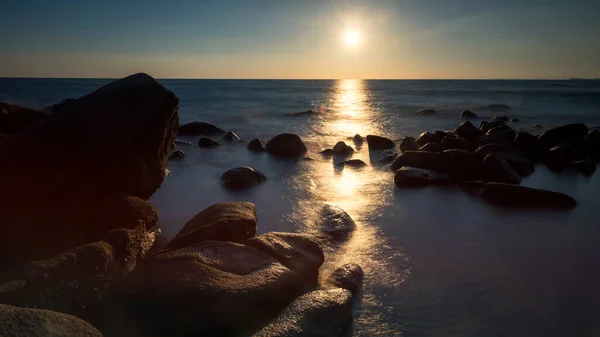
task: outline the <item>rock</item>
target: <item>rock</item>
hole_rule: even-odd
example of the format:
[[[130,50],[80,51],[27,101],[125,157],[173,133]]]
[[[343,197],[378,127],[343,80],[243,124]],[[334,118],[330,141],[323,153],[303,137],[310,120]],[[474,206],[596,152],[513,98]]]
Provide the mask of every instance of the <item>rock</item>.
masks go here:
[[[510,164],[500,157],[493,154],[489,154],[484,158],[483,163],[483,168],[484,172],[483,176],[486,181],[513,184],[519,185],[521,181],[521,177],[513,168]]]
[[[335,155],[335,153],[333,149],[325,149],[325,150],[318,152],[322,155],[326,157],[330,157]]]
[[[265,149],[263,143],[257,138],[253,138],[248,144],[247,149],[250,151],[257,152],[261,152],[265,151]]]
[[[347,160],[337,164],[339,166],[346,167],[346,166],[354,168],[361,168],[367,166],[367,164],[363,161],[359,159],[350,159],[352,160]]]
[[[354,149],[350,146],[346,145],[346,143],[342,141],[341,141],[337,143],[336,143],[333,149],[333,152],[338,155],[348,156],[351,155],[354,151]]]
[[[238,135],[231,131],[229,131],[223,136],[223,140],[227,141],[228,142],[235,142],[240,141],[240,139]]]
[[[292,303],[272,322],[256,333],[253,337],[311,337],[315,336],[330,337],[346,336],[351,329],[352,315],[352,295],[350,291],[340,288],[327,290],[318,290],[305,294],[298,298]]]
[[[412,137],[404,137],[401,142],[399,148],[401,152],[418,150],[418,146],[415,139]]]
[[[428,170],[405,166],[397,170],[394,177],[395,184],[399,187],[409,187],[420,188],[432,185],[444,185],[452,183],[450,179],[446,174],[430,170]]]
[[[526,132],[519,132],[515,138],[514,143],[515,149],[522,154],[528,159],[533,161],[537,161],[541,158],[542,154],[542,150],[540,142],[538,138]]]
[[[462,123],[454,130],[454,134],[467,140],[468,142],[473,143],[477,137],[481,136],[482,132],[475,127],[470,121],[466,121]]]
[[[177,145],[189,145],[193,144],[192,142],[184,140],[175,139],[174,142]]]
[[[298,296],[316,287],[319,268],[324,260],[323,252],[316,239],[309,235],[285,233],[267,233],[248,240],[243,244],[219,241],[205,241],[184,248],[165,250],[148,258],[125,279],[121,286],[119,295],[131,306],[130,313],[135,320],[142,336],[237,336],[246,334],[262,326]]]
[[[214,141],[209,138],[205,137],[201,137],[198,142],[198,146],[201,148],[213,148],[220,145],[220,144],[215,141]]]
[[[514,146],[513,141],[508,140],[507,138],[496,136],[484,136],[486,135],[479,137],[475,140],[474,145],[475,143],[476,147],[480,147],[491,144],[502,144],[510,148],[514,148]]]
[[[266,180],[266,178],[264,174],[249,167],[239,167],[226,171],[221,177],[221,181],[224,187],[234,190],[245,189],[259,184]]]
[[[441,144],[439,143],[428,143],[419,148],[419,151],[435,152],[436,153],[441,152],[443,149]]]
[[[584,141],[584,146],[583,150],[588,158],[595,160],[596,162],[600,161],[600,131],[596,130],[592,130],[586,137]]]
[[[201,136],[199,135],[213,136],[226,133],[226,131],[212,124],[205,122],[196,121],[179,126],[178,135],[194,136]]]
[[[98,206],[97,223],[101,223],[104,229],[97,234],[93,236],[100,239],[104,238],[104,234],[111,230],[119,228],[134,228],[141,224],[147,229],[151,229],[157,225],[159,214],[155,207],[148,202],[139,198],[131,196],[120,195],[108,198],[102,201],[98,201]],[[91,241],[85,239],[81,244]],[[65,233],[61,239],[65,240]]]
[[[433,134],[441,138],[442,140],[445,137],[456,137],[456,135],[452,132],[444,131],[440,130],[436,130]]]
[[[592,175],[596,170],[596,161],[592,159],[584,159],[586,160],[574,161],[569,166],[576,170],[585,175]]]
[[[366,137],[369,149],[380,150],[388,149],[390,148],[394,148],[395,146],[394,142],[391,140],[387,138],[373,135],[367,135]]]
[[[442,139],[441,146],[444,149],[463,149],[467,150],[469,147],[469,141],[464,138],[460,137],[444,137],[446,138]]]
[[[542,128],[543,128],[543,126],[539,124],[533,124],[532,127],[537,129]]]
[[[447,174],[451,179],[457,182],[471,180],[479,180],[482,176],[482,167],[472,154],[465,150],[445,150],[433,156],[433,163],[432,168],[433,170]]]
[[[495,121],[486,122],[482,121],[479,128],[480,132],[485,135],[490,129],[501,126],[506,126],[505,122],[503,121],[497,120]]]
[[[353,263],[348,263],[343,265],[338,268],[328,277],[327,282],[329,286],[336,288],[340,288],[350,290],[354,294],[358,293],[361,290],[364,273],[362,269],[359,264]]]
[[[73,336],[103,337],[98,330],[88,323],[78,318],[62,313],[47,310],[22,308],[3,304],[0,304],[0,335],[3,336],[52,337]]]
[[[43,112],[10,104],[4,102],[0,102],[0,134],[7,135],[18,134],[31,125],[44,118],[49,115]]]
[[[166,245],[165,249],[176,249],[190,246],[205,241],[211,240],[226,241],[240,243],[255,236],[257,231],[257,212],[254,204],[247,202],[227,202],[215,204],[205,209],[189,220],[172,240]]]
[[[362,135],[361,137],[359,134],[356,134],[352,139],[355,145],[359,146],[362,145],[363,141]]]
[[[492,118],[492,121],[496,121],[509,122],[510,118],[507,116],[496,116]]]
[[[515,139],[516,135],[516,131],[515,131],[511,128],[505,125],[501,125],[493,128],[487,131],[486,136],[494,136],[506,138],[508,140],[512,142]]]
[[[459,188],[464,191],[471,195],[478,197],[487,184],[488,183],[486,183],[482,181],[464,181],[459,183]]]
[[[131,229],[126,229],[122,228],[116,229],[108,233],[104,241],[111,245],[114,249],[114,259],[122,275],[128,274],[130,272],[136,267],[138,262],[141,261],[154,245],[161,231],[154,231],[148,232],[145,228],[145,226],[139,225],[138,227]]]
[[[579,124],[569,124],[565,125],[545,131],[538,137],[540,141],[540,145],[543,152],[547,151],[554,146],[560,143],[578,143],[584,141],[584,140],[588,133],[588,129],[586,125],[578,123]]]
[[[184,159],[185,155],[185,152],[181,150],[177,150],[173,152],[172,152],[169,157],[169,160],[180,160]]]
[[[266,143],[266,151],[275,156],[284,157],[298,157],[304,155],[307,151],[307,149],[300,137],[298,135],[289,133],[283,133],[274,137]]]
[[[511,146],[504,143],[489,143],[491,144],[484,145],[477,148],[473,154],[478,160],[483,161],[485,157],[491,154],[503,152],[514,152],[514,148]]]
[[[428,143],[440,143],[442,139],[441,137],[432,133],[428,132],[422,132],[424,133],[420,134],[416,141],[419,146],[423,146]]]
[[[598,130],[591,130],[586,136],[584,140],[586,143],[589,142],[596,143],[600,142],[600,131]]]
[[[421,109],[416,112],[415,115],[420,116],[426,116],[431,115],[436,113],[436,110],[432,109]]]
[[[402,153],[392,162],[391,167],[392,171],[396,171],[402,167],[406,166],[424,169],[431,169],[433,165],[433,158],[437,153],[433,152],[419,151],[407,151]]]
[[[319,219],[318,226],[322,232],[334,240],[340,242],[347,240],[349,236],[356,227],[355,223],[351,217],[342,209],[339,207],[331,205],[325,205],[322,209]]]
[[[379,161],[379,163],[388,164],[393,162],[396,157],[396,155],[390,155],[392,154],[388,155],[387,155]]]
[[[493,154],[497,155],[496,156],[500,157],[510,164],[521,176],[529,176],[535,172],[535,163],[513,152],[498,152]]]
[[[463,112],[462,110],[461,117],[463,119],[467,119],[476,118],[477,116],[477,114],[469,110],[464,110]]]
[[[510,117],[509,122],[518,122],[521,121],[517,118],[511,118]]]
[[[508,207],[537,208],[567,209],[575,207],[577,204],[576,200],[565,194],[548,190],[538,189],[516,185],[497,183],[488,183],[483,189],[480,194],[481,198],[491,203]]]
[[[564,161],[567,162],[575,160],[580,160],[584,159],[584,155],[581,150],[585,147],[583,143],[560,143],[549,149],[546,155],[549,157],[559,158]]]
[[[319,113],[317,112],[312,110],[309,110],[300,112],[287,113],[286,116],[297,117],[309,115],[315,115]]]

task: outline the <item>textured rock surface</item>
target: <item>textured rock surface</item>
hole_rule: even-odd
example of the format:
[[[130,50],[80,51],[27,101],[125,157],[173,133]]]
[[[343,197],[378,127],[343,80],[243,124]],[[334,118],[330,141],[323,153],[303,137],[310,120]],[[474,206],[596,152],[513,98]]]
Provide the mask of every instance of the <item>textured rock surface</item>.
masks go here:
[[[346,240],[355,228],[355,223],[351,217],[342,209],[339,207],[331,205],[326,205],[322,208],[318,224],[321,231],[334,240],[338,241],[342,241]]]
[[[328,277],[326,281],[329,286],[336,288],[340,288],[350,290],[354,295],[361,290],[364,273],[362,268],[358,264],[354,263],[348,263],[343,265],[338,268]]]

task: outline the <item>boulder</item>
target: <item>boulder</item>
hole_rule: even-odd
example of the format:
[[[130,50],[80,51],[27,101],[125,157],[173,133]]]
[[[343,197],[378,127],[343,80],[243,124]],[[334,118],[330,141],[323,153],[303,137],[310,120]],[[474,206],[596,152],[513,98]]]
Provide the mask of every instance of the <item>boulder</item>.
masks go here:
[[[512,148],[514,147],[513,142],[503,137],[493,136],[484,136],[486,135],[479,137],[475,140],[474,145],[477,147],[481,147],[485,145],[492,144],[502,144],[507,146],[508,147]]]
[[[542,156],[542,150],[540,142],[538,138],[526,132],[519,132],[515,138],[514,143],[515,148],[517,151],[525,156],[525,158],[529,159],[533,161],[538,161]]]
[[[502,183],[487,183],[480,194],[481,198],[488,202],[502,206],[524,208],[540,208],[567,209],[575,207],[578,203],[572,197],[562,193],[552,191]]]
[[[468,140],[464,138],[460,137],[446,137],[442,139],[441,146],[444,150],[451,149],[463,149],[468,150],[470,145]]]
[[[132,229],[119,228],[109,232],[104,240],[114,248],[114,260],[119,270],[119,275],[125,275],[132,271],[138,264],[154,246],[160,233],[160,230],[152,231],[147,231],[145,227],[140,222],[140,225]]]
[[[335,155],[335,153],[333,149],[326,149],[319,152],[319,153],[324,156],[326,157],[330,157]]]
[[[439,143],[428,143],[419,148],[419,151],[433,152],[437,153],[442,151],[443,149],[441,144]]]
[[[418,146],[415,139],[412,137],[404,137],[401,142],[399,148],[401,152],[418,150]]]
[[[439,130],[435,130],[433,134],[439,137],[442,139],[445,137],[456,137],[456,135],[452,132],[445,131]]]
[[[488,131],[493,128],[501,126],[506,126],[506,123],[503,121],[496,120],[498,121],[492,121],[488,122],[482,121],[480,125],[479,129],[483,135],[487,134]]]
[[[424,169],[431,169],[433,165],[433,158],[437,153],[433,152],[421,151],[407,151],[402,153],[392,162],[391,167],[392,171],[396,171],[402,167],[406,166]]]
[[[361,289],[364,275],[363,269],[358,264],[354,263],[348,263],[343,265],[338,268],[328,277],[326,281],[328,286],[335,288],[340,288],[350,290],[354,294],[358,293]]]
[[[263,143],[257,138],[253,138],[248,144],[247,149],[250,151],[257,152],[261,152],[265,151],[265,149]]]
[[[483,163],[483,169],[484,171],[483,176],[486,181],[494,182],[498,182],[518,185],[521,181],[521,177],[513,168],[510,164],[500,157],[493,154],[489,154],[484,158]]]
[[[564,161],[582,160],[586,158],[586,155],[584,150],[585,146],[584,143],[570,143],[566,142],[564,143],[560,143],[552,147],[545,155],[549,157],[559,158]]]
[[[420,188],[432,185],[446,185],[452,182],[446,174],[437,172],[432,170],[428,170],[405,166],[397,170],[394,177],[394,182],[397,187],[409,187]]]
[[[336,143],[333,149],[334,154],[344,156],[348,156],[354,153],[354,149],[350,146],[348,146],[345,142],[341,141],[337,143]]]
[[[464,110],[463,112],[462,110],[461,117],[463,119],[467,119],[476,118],[477,116],[477,114],[469,110]]]
[[[169,157],[169,160],[180,160],[184,159],[185,155],[185,152],[181,150],[176,150],[172,152]]]
[[[588,133],[588,128],[586,125],[579,123],[575,124],[569,124],[565,125],[555,128],[547,130],[538,137],[540,141],[540,145],[543,152],[547,151],[554,146],[560,143],[578,143],[584,141],[584,140]]]
[[[600,131],[598,130],[591,130],[586,136],[584,140],[586,142],[596,143],[600,142]]]
[[[496,116],[492,118],[492,121],[496,121],[509,122],[510,118],[511,117],[505,116]]]
[[[346,160],[336,165],[343,167],[362,168],[368,165],[363,161],[359,159],[349,159],[351,160]]]
[[[223,140],[229,142],[235,142],[240,141],[240,139],[238,135],[231,131],[229,131],[223,136]]]
[[[353,220],[344,210],[339,207],[331,205],[325,205],[321,211],[318,223],[318,228],[322,232],[335,241],[342,242],[348,239],[348,238],[355,228],[356,226]]]
[[[197,121],[189,123],[179,126],[178,135],[194,136],[201,136],[199,135],[213,136],[226,133],[226,131],[212,124],[205,122]]]
[[[47,310],[22,308],[3,304],[0,304],[0,336],[54,337],[78,336],[95,337],[102,337],[102,335],[98,330],[88,323],[76,317],[62,313]]]
[[[475,127],[470,121],[466,121],[462,123],[454,130],[454,134],[467,140],[468,142],[473,143],[477,137],[481,136],[482,132]]]
[[[330,337],[337,337],[346,336],[351,329],[352,317],[352,295],[350,291],[340,288],[327,290],[319,290],[307,293],[298,298],[293,302],[271,322],[262,329],[256,333],[253,337],[311,337],[315,336]]]
[[[285,233],[268,233],[248,240],[243,244],[220,241],[205,241],[184,248],[165,250],[148,258],[126,278],[119,289],[119,295],[130,307],[129,313],[136,323],[141,336],[231,336],[243,335],[262,326],[298,296],[316,287],[319,268],[324,261],[323,252],[315,238],[308,235]]]
[[[501,125],[496,127],[492,128],[487,131],[486,136],[492,136],[501,137],[505,138],[510,141],[513,142],[516,136],[516,131],[511,128],[505,125]]]
[[[436,110],[432,109],[422,109],[417,111],[416,111],[415,115],[420,116],[425,116],[432,115],[436,113]]]
[[[596,169],[596,161],[592,159],[586,159],[584,160],[574,161],[570,163],[570,167],[576,170],[585,175],[591,175],[595,173]]]
[[[355,145],[359,146],[362,145],[363,141],[363,137],[358,134],[356,134],[352,139]]]
[[[382,150],[392,148],[396,147],[393,141],[387,138],[379,136],[371,135],[367,135],[366,137],[369,149],[378,150]]]
[[[201,137],[198,142],[198,146],[201,148],[213,148],[220,145],[219,143],[209,138],[205,137]]]
[[[237,168],[231,169],[223,173],[221,177],[221,181],[224,187],[234,190],[246,189],[259,184],[266,180],[266,178],[264,174],[249,167],[239,167]]]
[[[497,155],[496,156],[500,157],[510,164],[521,176],[529,176],[535,172],[535,163],[513,152],[498,152],[493,154]]]
[[[226,241],[240,243],[256,235],[257,229],[257,212],[254,204],[247,202],[227,202],[215,204],[205,209],[190,219],[170,242],[166,245],[165,249],[176,249],[181,248],[205,241],[212,240]]]
[[[433,164],[431,168],[436,171],[444,173],[450,177],[453,180],[457,182],[471,180],[479,180],[482,176],[482,166],[475,158],[472,154],[465,150],[445,150],[433,156]]]
[[[484,158],[490,154],[504,152],[514,152],[514,148],[510,145],[503,143],[489,143],[489,144],[478,147],[473,154],[478,160],[483,161]]]
[[[31,125],[48,116],[47,114],[43,112],[14,105],[3,102],[0,102],[0,134],[7,135],[18,134]]]
[[[307,148],[299,136],[295,134],[287,133],[283,133],[274,137],[266,143],[266,148],[267,152],[274,156],[285,157],[298,157],[303,155],[307,152]]]
[[[440,143],[442,139],[440,136],[429,132],[422,132],[416,140],[417,145],[422,146],[423,146],[428,143]]]

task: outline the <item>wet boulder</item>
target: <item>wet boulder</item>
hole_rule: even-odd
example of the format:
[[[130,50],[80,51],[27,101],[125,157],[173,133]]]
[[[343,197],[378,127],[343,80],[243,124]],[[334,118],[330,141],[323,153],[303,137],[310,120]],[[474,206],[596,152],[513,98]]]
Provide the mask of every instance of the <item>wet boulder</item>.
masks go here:
[[[441,144],[439,143],[428,143],[419,148],[419,151],[434,152],[436,152],[437,153],[442,151],[443,149]]]
[[[418,150],[418,146],[414,137],[404,137],[401,142],[399,148],[401,152]]]
[[[7,135],[18,134],[31,125],[48,116],[49,115],[41,111],[30,109],[15,105],[3,102],[0,102],[0,134]]]
[[[373,135],[367,135],[366,137],[369,149],[378,150],[383,150],[396,147],[393,141],[387,138],[379,136]]]
[[[350,146],[348,146],[345,142],[341,141],[337,143],[336,143],[333,149],[334,154],[344,156],[348,156],[354,153],[354,149]]]
[[[402,153],[392,162],[391,167],[392,171],[396,171],[402,167],[406,166],[424,169],[431,169],[433,163],[433,159],[436,154],[435,152],[421,151],[407,151]]]
[[[585,124],[578,123],[574,124],[569,124],[565,125],[555,128],[547,130],[538,137],[543,151],[547,151],[554,146],[560,143],[578,143],[584,141],[584,140],[588,133],[588,128]]]
[[[314,336],[333,337],[346,336],[351,329],[352,317],[352,293],[346,289],[335,288],[337,289],[319,290],[307,293],[294,300],[290,305],[271,322],[252,337],[310,337]]]
[[[600,142],[600,131],[598,130],[591,130],[586,136],[584,140],[585,142],[589,142],[594,143]]]
[[[351,160],[346,160],[337,164],[337,166],[343,167],[362,168],[368,165],[363,161],[359,159],[349,159]]]
[[[436,113],[436,110],[432,109],[422,109],[415,112],[415,115],[420,116],[425,116],[432,115]]]
[[[416,140],[417,145],[422,146],[423,146],[428,143],[440,143],[442,139],[440,136],[429,132],[422,132]]]
[[[501,125],[496,127],[492,128],[487,131],[486,136],[493,136],[506,138],[508,140],[512,142],[515,139],[516,135],[516,131],[511,128],[505,125]]]
[[[431,168],[436,171],[444,173],[449,176],[452,180],[457,182],[469,180],[478,180],[482,178],[482,166],[471,153],[465,150],[445,150],[433,156],[433,164]]]
[[[249,167],[238,167],[227,171],[222,174],[221,179],[223,186],[229,189],[236,190],[246,189],[264,182],[266,178],[264,174]]]
[[[405,166],[397,170],[394,177],[394,182],[397,187],[407,187],[420,188],[433,185],[445,185],[453,183],[446,174],[430,170],[423,169]]]
[[[226,131],[210,123],[199,121],[189,123],[179,126],[178,134],[188,136],[197,136],[201,135],[212,136],[218,135],[226,133]]]
[[[542,148],[539,139],[531,134],[526,132],[519,132],[515,138],[514,143],[515,148],[518,152],[522,154],[528,159],[534,161],[538,161],[542,156]]]
[[[451,149],[463,149],[468,150],[470,146],[469,141],[464,138],[460,137],[446,137],[442,139],[441,146],[444,150]]]
[[[359,146],[363,144],[363,137],[358,134],[356,134],[352,139],[355,145]]]
[[[456,135],[452,132],[445,131],[439,130],[435,130],[433,134],[440,137],[440,139],[443,139],[445,137],[456,137]]]
[[[486,181],[513,184],[519,185],[521,181],[521,177],[513,168],[510,164],[500,157],[493,154],[489,154],[484,158],[483,163],[483,168],[484,172],[483,176]]]
[[[529,176],[535,172],[535,163],[532,161],[527,159],[516,153],[512,152],[496,152],[495,155],[503,159],[507,162],[522,176]]]
[[[265,149],[263,143],[257,138],[253,138],[248,144],[247,149],[250,151],[257,152],[261,152],[265,151]]]
[[[76,317],[62,313],[47,310],[23,308],[4,304],[0,304],[0,336],[52,337],[73,336],[102,337],[102,334],[98,330],[88,323]]]
[[[470,121],[464,121],[464,122],[460,124],[456,129],[455,127],[454,134],[460,137],[466,139],[468,142],[473,143],[477,137],[481,136],[482,132],[475,127]]]
[[[505,143],[491,143],[478,147],[473,153],[476,158],[481,161],[488,155],[490,154],[504,152],[514,152],[514,148],[512,146]]]
[[[172,152],[169,157],[169,160],[180,160],[184,159],[185,155],[185,152],[181,150],[176,150]]]
[[[514,147],[513,142],[503,137],[493,136],[484,136],[486,135],[479,137],[475,140],[474,145],[477,147],[481,147],[485,145],[492,144],[502,144],[507,146],[508,147]]]
[[[223,136],[223,140],[229,142],[235,142],[240,141],[240,140],[239,136],[235,133],[231,131],[229,131]]]
[[[350,290],[354,294],[358,293],[361,290],[364,274],[363,270],[359,264],[353,263],[346,263],[338,268],[327,278],[326,282],[328,286],[336,288],[340,288]]]
[[[461,117],[463,119],[467,119],[476,118],[477,116],[477,114],[476,113],[469,110],[464,110],[463,112],[462,110]]]
[[[280,157],[298,157],[303,155],[307,152],[307,148],[299,136],[295,134],[287,133],[283,133],[274,137],[267,142],[266,147],[267,152],[272,155]]]
[[[233,242],[240,243],[256,235],[257,229],[257,212],[254,204],[247,202],[227,202],[212,205],[202,211],[189,220],[171,241],[166,245],[165,249],[174,249],[186,247],[203,241],[214,240]]]
[[[209,138],[205,137],[201,137],[198,141],[198,146],[201,148],[212,148],[216,147],[220,145],[219,143]]]
[[[596,161],[592,159],[586,159],[584,160],[574,161],[570,163],[569,167],[585,175],[591,175],[595,173],[596,169]]]
[[[525,208],[540,208],[563,209],[569,209],[574,207],[578,204],[571,196],[558,192],[521,186],[517,185],[498,183],[487,183],[480,194],[481,198],[488,202],[499,205],[508,207]]]
[[[492,121],[501,121],[506,123],[507,121],[508,123],[511,118],[507,116],[496,116],[492,118]]]
[[[387,155],[380,160],[379,159],[379,163],[385,164],[389,164],[393,162],[396,157],[396,155],[390,154],[388,155]]]
[[[339,207],[331,205],[325,205],[322,209],[319,218],[318,226],[322,232],[332,239],[339,242],[347,240],[350,235],[356,227],[356,225],[352,218],[342,209]]]
[[[503,121],[498,120],[494,121],[490,121],[488,122],[482,121],[480,125],[479,129],[483,135],[487,134],[488,131],[493,128],[501,126],[506,126],[506,123]]]
[[[333,149],[326,149],[319,152],[319,153],[325,157],[330,157],[335,155],[335,153]]]

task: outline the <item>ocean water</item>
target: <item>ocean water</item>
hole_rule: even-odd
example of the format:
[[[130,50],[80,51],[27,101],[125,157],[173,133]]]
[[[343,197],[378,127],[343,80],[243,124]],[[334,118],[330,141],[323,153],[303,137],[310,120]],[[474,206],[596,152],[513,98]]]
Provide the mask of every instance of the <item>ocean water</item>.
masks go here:
[[[199,120],[209,122],[236,133],[245,141],[257,137],[265,141],[278,133],[291,132],[299,134],[309,148],[308,159],[288,161],[246,151],[246,143],[226,145],[211,150],[199,149],[195,144],[179,146],[187,154],[183,161],[169,163],[170,174],[151,200],[160,212],[160,225],[166,237],[173,237],[187,220],[206,207],[217,202],[240,200],[256,203],[259,216],[259,232],[277,231],[316,232],[315,225],[321,207],[327,203],[344,208],[358,224],[354,234],[344,246],[326,250],[325,274],[344,262],[358,262],[365,271],[364,291],[355,311],[354,336],[600,336],[600,223],[598,215],[600,204],[600,173],[588,178],[572,172],[556,174],[539,165],[533,175],[524,179],[522,185],[551,189],[570,194],[580,202],[572,211],[532,211],[504,209],[484,204],[454,187],[409,190],[396,188],[393,183],[393,173],[378,161],[386,154],[358,146],[353,157],[364,160],[369,166],[359,170],[336,167],[337,158],[326,159],[317,153],[343,139],[354,146],[348,138],[356,134],[375,134],[397,139],[425,131],[451,130],[461,122],[460,112],[468,108],[478,114],[475,124],[492,116],[507,115],[519,120],[510,124],[514,129],[540,133],[546,128],[572,122],[583,122],[594,128],[600,127],[600,81],[490,81],[244,80],[159,80],[179,97],[181,123]],[[110,80],[74,79],[0,79],[0,100],[41,109],[66,98],[76,98],[104,84]],[[243,192],[232,192],[220,187],[219,178],[224,171],[239,166],[251,166],[267,175],[267,183]],[[415,111],[426,108],[439,110],[431,116],[416,116]],[[293,117],[286,114],[309,110],[320,113]]]

